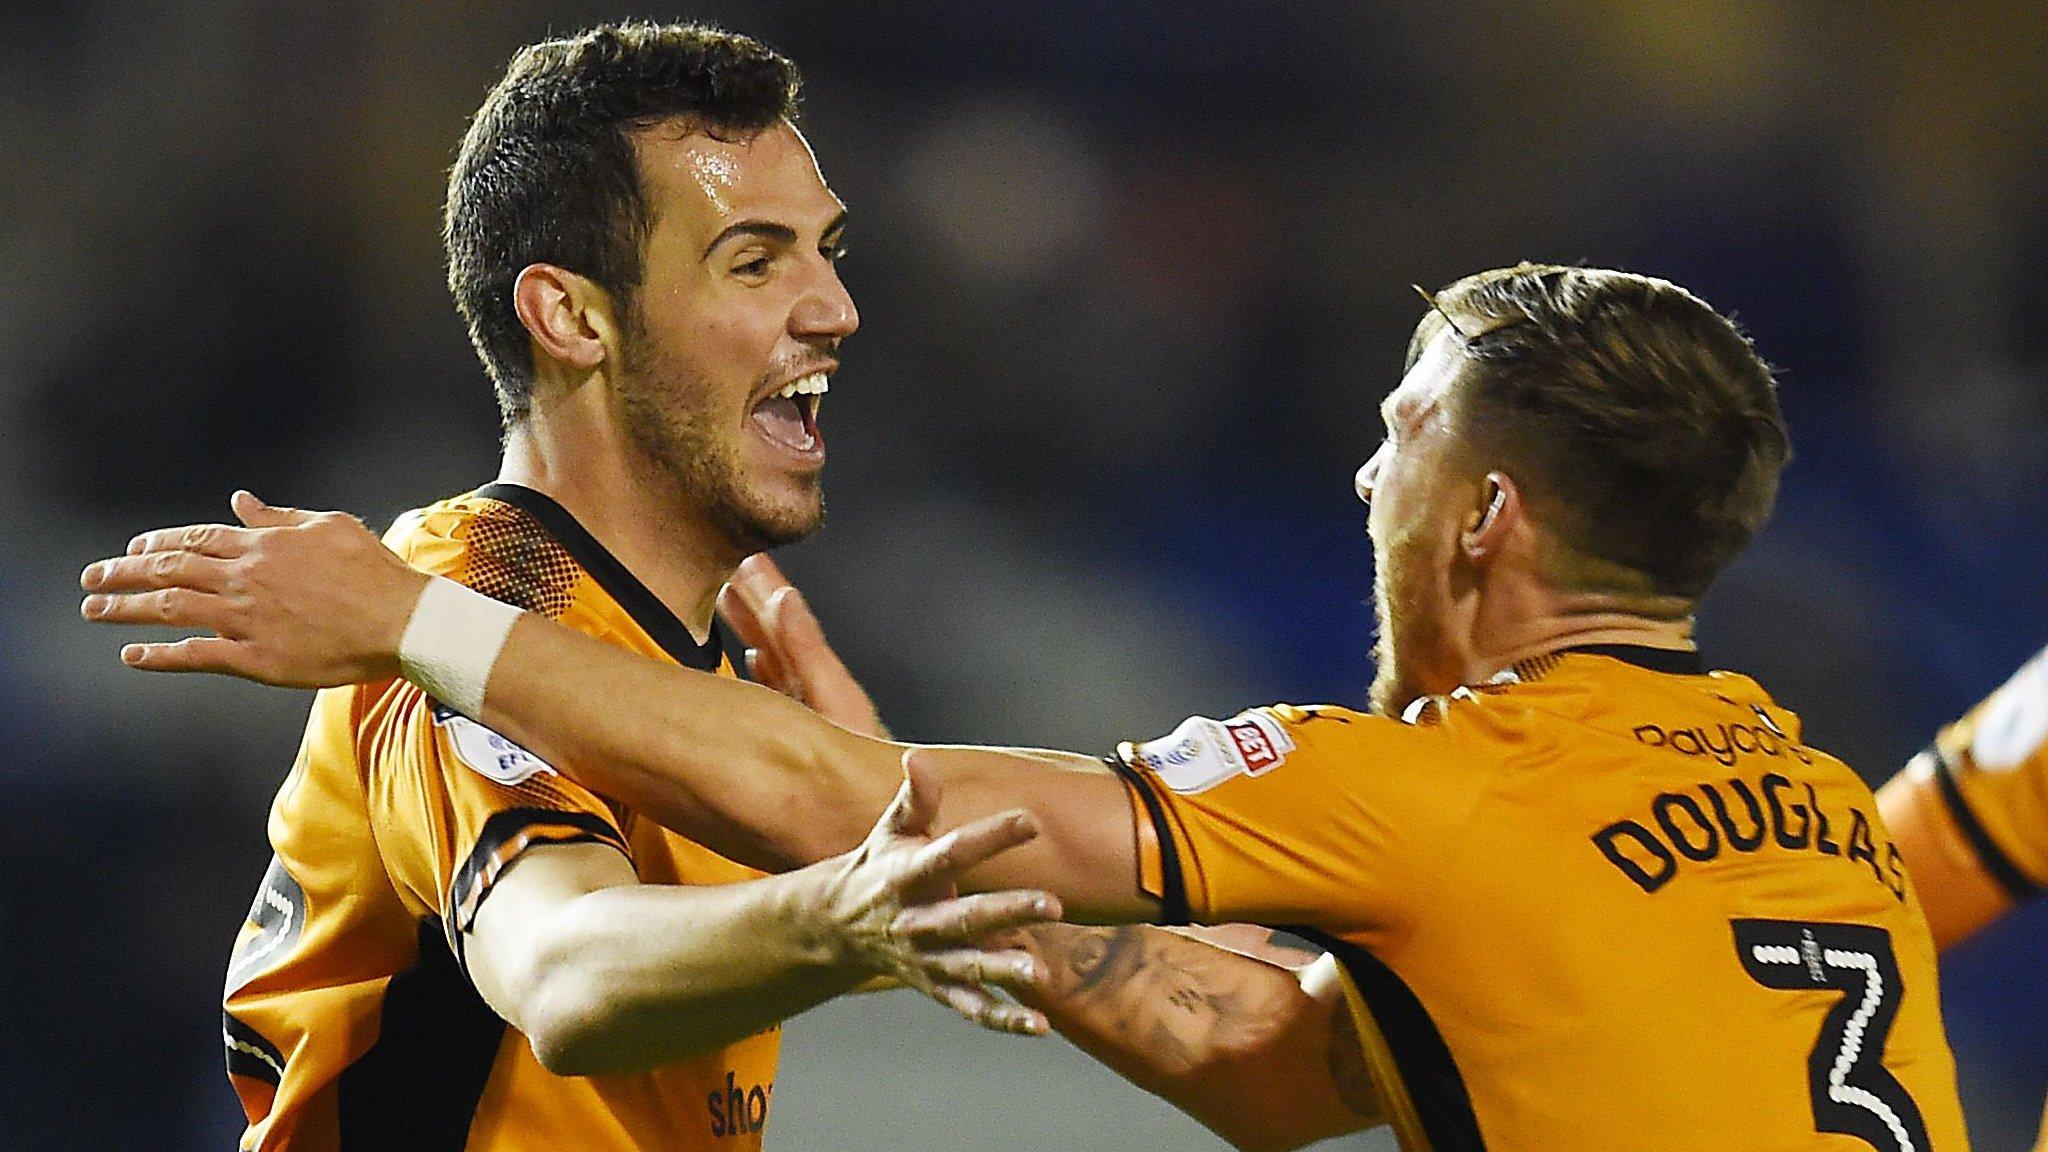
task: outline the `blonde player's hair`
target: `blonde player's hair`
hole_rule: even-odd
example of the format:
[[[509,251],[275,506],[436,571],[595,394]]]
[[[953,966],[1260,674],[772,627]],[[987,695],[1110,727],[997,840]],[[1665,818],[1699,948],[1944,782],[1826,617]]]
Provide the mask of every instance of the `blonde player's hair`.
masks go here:
[[[1791,450],[1771,370],[1736,325],[1688,291],[1666,280],[1611,270],[1527,263],[1468,276],[1425,298],[1431,305],[1409,345],[1410,367],[1439,332],[1449,331],[1463,360],[1450,405],[1460,434],[1488,469],[1497,467],[1517,480],[1533,517],[1554,535],[1560,570],[1575,583],[1617,593],[1696,599],[1767,521]]]

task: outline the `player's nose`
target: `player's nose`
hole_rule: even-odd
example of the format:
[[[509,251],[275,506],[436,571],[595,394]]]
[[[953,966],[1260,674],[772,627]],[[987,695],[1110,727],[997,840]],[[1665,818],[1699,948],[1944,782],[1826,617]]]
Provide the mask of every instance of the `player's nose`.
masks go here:
[[[860,325],[858,312],[853,300],[834,267],[828,264],[823,268],[814,284],[800,297],[791,313],[792,334],[802,337],[840,340],[854,333]]]
[[[1388,451],[1388,445],[1383,441],[1378,449],[1357,471],[1354,478],[1354,489],[1360,500],[1369,505],[1372,501],[1375,487]]]

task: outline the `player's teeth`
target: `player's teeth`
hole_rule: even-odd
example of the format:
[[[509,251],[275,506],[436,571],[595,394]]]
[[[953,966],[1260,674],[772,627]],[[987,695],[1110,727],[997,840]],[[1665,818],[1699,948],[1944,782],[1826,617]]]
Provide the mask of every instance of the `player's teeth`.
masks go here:
[[[824,373],[815,373],[791,382],[773,394],[779,398],[789,399],[799,395],[818,395],[829,391],[828,379]]]

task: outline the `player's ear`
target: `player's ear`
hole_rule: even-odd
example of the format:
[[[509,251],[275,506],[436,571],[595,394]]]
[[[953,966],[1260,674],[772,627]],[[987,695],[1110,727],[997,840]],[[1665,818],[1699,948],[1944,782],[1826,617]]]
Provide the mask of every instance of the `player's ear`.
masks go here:
[[[1516,483],[1505,472],[1489,472],[1478,490],[1479,500],[1467,518],[1467,525],[1460,535],[1460,547],[1467,558],[1475,561],[1491,558],[1504,546],[1523,516],[1523,508]]]
[[[580,371],[592,370],[605,360],[608,348],[615,345],[616,332],[611,294],[590,278],[543,262],[526,266],[514,281],[513,294],[515,311],[535,343],[537,352]]]

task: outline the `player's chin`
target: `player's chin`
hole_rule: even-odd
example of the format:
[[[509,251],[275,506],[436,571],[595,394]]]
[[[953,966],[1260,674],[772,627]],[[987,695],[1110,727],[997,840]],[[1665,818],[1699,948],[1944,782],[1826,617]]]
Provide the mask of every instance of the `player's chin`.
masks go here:
[[[823,525],[825,510],[822,489],[817,476],[815,472],[807,479],[757,486],[752,489],[745,516],[747,533],[761,550],[794,543],[810,535]]]

